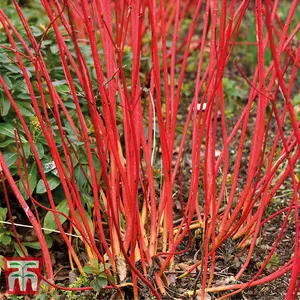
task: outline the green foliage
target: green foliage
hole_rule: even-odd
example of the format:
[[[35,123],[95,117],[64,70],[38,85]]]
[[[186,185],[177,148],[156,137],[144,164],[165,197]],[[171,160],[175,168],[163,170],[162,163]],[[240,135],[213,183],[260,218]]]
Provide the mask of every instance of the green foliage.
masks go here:
[[[247,91],[247,87],[243,81],[239,82],[225,77],[223,79],[224,90],[225,96],[225,115],[230,118],[231,117],[236,113],[238,109],[239,103],[244,96],[245,98]]]
[[[44,219],[44,228],[55,230],[57,229],[57,225],[54,218],[54,214],[50,211],[48,211]],[[56,210],[59,212],[61,212],[68,216],[69,214],[69,207],[67,201],[68,200],[63,200],[57,205]],[[62,225],[66,220],[67,219],[63,216],[59,214],[58,215],[59,220]],[[45,233],[47,234],[51,233],[51,230],[46,230]]]
[[[8,211],[7,208],[4,208],[0,207],[0,244],[6,246],[10,244],[12,240],[13,232],[12,232],[8,230],[7,229],[2,222],[5,221],[6,221],[7,211]]]
[[[275,252],[270,259],[266,267],[269,271],[270,270],[274,267],[277,267],[279,263],[279,258],[277,253]]]
[[[93,279],[90,283],[90,284],[96,292],[100,292],[101,289],[105,288],[105,285],[106,287],[108,283],[106,275],[104,272],[104,265],[100,263],[99,262],[99,261],[95,259],[91,261],[90,265],[86,266],[83,268],[86,274],[91,275],[92,275]],[[110,264],[106,264],[106,268],[109,268]]]
[[[29,202],[30,195],[45,206],[49,207],[46,187],[39,170],[33,153],[21,124],[2,86],[0,84],[0,149],[22,195]],[[41,160],[44,172],[55,202],[57,210],[69,216],[69,208],[62,188],[57,169],[53,161],[51,151],[48,146],[40,125],[39,120],[35,113],[31,103],[31,96],[26,85],[22,71],[16,63],[16,59],[14,53],[8,49],[0,48],[0,72],[27,125],[34,143],[38,156]],[[51,29],[44,38],[40,49],[54,88],[64,103],[76,126],[80,127],[77,113],[61,63],[58,46],[53,30]],[[72,145],[67,144],[72,154],[74,149],[78,153],[81,166],[73,153],[72,160],[76,179],[80,192],[83,196],[82,200],[90,227],[93,231],[93,224],[91,219],[94,203],[93,199],[90,195],[91,187],[87,179],[90,174],[86,153],[83,146],[85,142],[79,142],[62,110],[60,117],[65,134]],[[33,34],[39,43],[49,23],[49,20],[39,0],[31,0],[24,2],[22,9],[30,25]],[[49,124],[53,130],[55,139],[60,156],[64,157],[64,153],[61,140],[57,128],[57,122],[53,116],[49,93],[49,88],[45,80],[41,77],[43,93],[48,104]],[[0,246],[13,248],[14,255],[25,256],[14,237],[10,226],[0,224]],[[51,235],[52,231],[58,229],[52,212],[37,207],[44,228],[49,228],[44,233],[48,248],[52,247],[53,241]],[[31,44],[22,25],[12,2],[3,0],[0,8],[4,8],[6,13],[27,45]],[[38,89],[37,78],[33,64],[28,60],[24,58],[24,62],[29,79],[31,81],[37,102],[41,105],[40,93]],[[78,80],[71,70],[83,114],[88,120],[88,112],[87,103]],[[80,46],[92,75],[94,68],[89,46],[82,43]],[[20,236],[26,256],[30,250],[40,250],[40,243],[36,241],[27,241]],[[4,30],[0,30],[0,45],[11,47]],[[69,47],[72,57],[76,57],[75,50],[69,38],[65,35],[65,41]],[[1,207],[5,204],[1,202],[0,207],[0,220],[6,221],[6,210]],[[93,159],[96,170],[100,171],[100,163],[94,154]],[[26,54],[26,50],[16,40],[19,52]],[[66,223],[66,218],[58,214],[61,224]],[[105,283],[100,279],[95,281],[95,287]],[[48,299],[49,295],[45,293],[38,297],[41,299]],[[131,64],[130,51],[126,64]],[[93,85],[97,86],[96,77],[93,77]],[[65,34],[64,29],[60,28],[61,32]],[[62,161],[66,164],[66,157]],[[93,128],[88,128],[92,132]]]
[[[13,175],[17,175],[18,171],[17,165],[19,156],[20,178],[16,177],[17,184],[23,196],[27,200],[30,195],[37,197],[46,195],[46,188],[36,164],[34,156],[18,118],[2,86],[0,86],[0,149]],[[51,153],[41,129],[30,100],[31,98],[21,70],[16,63],[14,53],[8,49],[0,48],[0,72],[28,127],[36,148],[39,157],[42,161],[44,170],[51,191],[60,189],[61,185],[57,170],[52,160]],[[57,44],[53,30],[51,28],[41,44],[41,54],[44,58],[53,85],[68,110],[76,125],[80,124],[78,118],[61,63]],[[72,157],[79,188],[85,193],[87,200],[91,190],[84,172],[89,176],[89,171],[87,159],[85,152],[81,150],[83,143],[79,143],[63,112],[61,112],[61,119],[66,136],[72,143],[72,147],[78,152],[84,173],[81,169],[75,156]],[[30,25],[34,36],[39,41],[50,21],[38,0],[30,0],[22,5],[22,9]],[[1,5],[26,43],[30,46],[30,42],[20,21],[12,1],[4,1]],[[38,102],[40,101],[37,84],[37,79],[34,68],[31,62],[24,59],[26,71],[33,86]],[[50,124],[55,133],[56,127],[56,121],[52,114],[49,99],[49,89],[46,82],[42,82],[45,98],[49,105]],[[78,80],[74,79],[82,111],[86,116],[88,112],[87,105]],[[93,65],[89,45],[80,44],[82,52],[86,57],[86,61],[93,73]],[[4,30],[0,30],[0,45],[11,47]],[[64,157],[60,136],[56,132],[55,139],[61,156]],[[76,56],[74,48],[67,36],[65,40],[70,49],[72,56]],[[19,52],[27,53],[21,44],[17,43]],[[94,162],[96,168],[100,171],[100,164],[95,156]],[[16,138],[19,133],[21,140],[17,139],[18,147],[16,145]],[[54,199],[57,203],[61,202],[61,197]],[[89,199],[89,208],[94,205]],[[131,63],[130,56],[127,63]],[[26,163],[24,166],[23,155]],[[75,79],[75,73],[71,73]],[[61,27],[61,32],[65,32]]]
[[[5,222],[7,222],[7,215],[8,209],[6,208],[0,207],[0,246],[2,243],[2,248],[7,247],[11,247],[15,250],[14,256],[18,255],[24,258],[24,254],[19,244],[15,241],[15,237],[13,232],[10,228]],[[28,256],[28,248],[39,250],[41,249],[40,243],[37,241],[22,241],[21,243],[26,256]],[[52,247],[53,243],[52,239],[46,235],[45,236],[46,242],[49,249]],[[20,239],[21,237],[19,234],[18,238]]]

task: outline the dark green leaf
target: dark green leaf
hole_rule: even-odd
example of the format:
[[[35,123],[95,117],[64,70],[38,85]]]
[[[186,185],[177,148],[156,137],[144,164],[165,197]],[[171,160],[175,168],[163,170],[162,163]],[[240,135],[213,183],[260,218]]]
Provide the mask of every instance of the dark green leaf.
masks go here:
[[[23,242],[22,244],[23,246],[38,250],[42,249],[41,248],[40,244],[37,240],[36,242]]]
[[[53,244],[53,242],[52,237],[46,234],[46,231],[44,237],[45,237],[46,243],[49,249],[52,248]]]
[[[24,154],[27,159],[28,157],[29,156],[31,151],[30,145],[27,141],[27,143],[24,143],[23,146]],[[20,146],[20,152],[21,156],[23,156],[23,152]]]
[[[95,279],[91,281],[91,285],[96,292],[101,292],[99,291],[107,286],[107,281],[106,277],[105,277],[100,276]]]
[[[47,234],[51,233],[51,229],[53,230],[55,230],[58,228],[56,223],[55,220],[53,212],[49,211],[48,211],[44,219],[44,228],[50,229],[50,230],[45,230],[45,234]],[[64,200],[58,204],[56,208],[56,210],[63,213],[68,216],[69,214],[69,207],[67,201],[68,200]],[[59,214],[58,213],[58,217],[61,224],[63,224],[66,220],[67,219],[63,216]]]
[[[44,156],[44,148],[42,144],[40,143],[35,143],[35,146],[38,153],[39,159],[42,159]]]
[[[24,257],[24,255],[19,245],[15,242],[13,244],[15,249],[17,253],[20,257]],[[28,252],[26,248],[24,246],[23,248],[26,256],[28,256]]]
[[[11,240],[11,236],[7,235],[2,235],[4,236],[0,237],[0,242],[5,245],[9,245],[10,244],[12,239]]]
[[[30,103],[26,103],[18,101],[16,102],[20,111],[22,115],[22,116],[27,117],[33,117],[35,115],[34,112],[34,111]]]
[[[81,195],[82,198],[86,204],[90,207],[94,207],[94,198],[86,193],[84,192],[82,192]]]
[[[14,143],[15,145],[15,140],[10,138],[10,139],[5,140],[4,142],[0,143],[0,148],[4,148],[8,146],[9,145]]]
[[[51,175],[47,177],[47,179],[50,190],[52,190],[54,189],[61,183],[59,178]],[[41,178],[37,184],[36,193],[41,194],[45,193],[46,192],[46,188],[43,180]]]
[[[10,71],[10,72],[15,74],[20,73],[22,73],[21,69],[18,67],[12,64],[5,64],[7,65],[3,65],[3,67]]]
[[[7,167],[9,167],[13,165],[17,160],[17,153],[13,152],[15,153],[4,153],[3,156],[7,165]]]
[[[72,102],[64,102],[65,107],[67,108],[76,109],[76,105]]]
[[[28,174],[28,178],[30,190],[30,195],[31,195],[36,187],[37,183],[37,167],[36,162],[34,162],[29,170]],[[26,200],[30,197],[29,196],[25,190],[25,189],[21,181],[19,181],[19,189],[21,193],[25,200]],[[27,187],[26,179],[24,178],[23,178],[25,185],[26,189]]]
[[[77,183],[78,187],[82,187],[83,185],[87,184],[87,181],[85,177],[83,171],[82,173],[81,166],[86,173],[88,177],[89,175],[89,167],[86,165],[82,165],[84,166],[77,165],[75,168],[74,172],[74,176]]]
[[[1,93],[0,96],[0,115],[2,116],[6,116],[8,113],[10,109],[11,105],[10,101],[9,100],[5,94]]]
[[[6,136],[10,137],[14,139],[15,137],[14,133],[15,127],[12,125],[8,123],[0,123],[0,134]],[[21,138],[23,142],[26,142],[26,140],[21,134]]]
[[[4,74],[3,76],[2,76],[5,83],[8,89],[11,90],[13,87],[12,83],[8,76]]]
[[[10,63],[11,62],[7,55],[3,53],[0,53],[0,62],[3,64]]]

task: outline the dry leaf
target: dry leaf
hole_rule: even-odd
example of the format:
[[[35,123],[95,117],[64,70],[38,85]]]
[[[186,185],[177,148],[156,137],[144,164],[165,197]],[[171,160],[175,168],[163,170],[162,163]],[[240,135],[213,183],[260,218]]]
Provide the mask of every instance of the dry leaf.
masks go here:
[[[221,153],[221,151],[217,149],[215,151],[215,157],[218,157]]]
[[[72,284],[76,282],[77,278],[77,276],[75,272],[74,271],[70,271],[68,275],[69,279],[69,283]]]
[[[183,271],[188,271],[190,268],[190,266],[184,263],[179,263],[177,266]]]
[[[127,273],[127,269],[126,262],[124,258],[120,256],[117,256],[116,259],[116,266],[119,279],[120,283],[123,283],[125,281]]]
[[[119,291],[116,291],[110,298],[110,300],[123,300],[123,299]]]
[[[234,276],[228,276],[221,280],[219,280],[213,285],[217,287],[218,286],[222,286],[230,284],[234,282],[235,282],[235,280]]]
[[[177,278],[176,274],[172,273],[170,274],[168,274],[167,277],[168,286],[169,286],[175,283],[177,279]]]

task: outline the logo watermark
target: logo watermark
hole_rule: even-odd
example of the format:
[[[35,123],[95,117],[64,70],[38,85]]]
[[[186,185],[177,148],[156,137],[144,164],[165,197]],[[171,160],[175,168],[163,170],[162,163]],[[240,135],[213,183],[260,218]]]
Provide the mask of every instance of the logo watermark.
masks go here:
[[[6,280],[7,290],[8,294],[21,295],[35,295],[39,293],[40,279],[36,272],[41,274],[42,270],[42,258],[37,258],[28,257],[24,258],[5,258],[4,263],[4,268]]]

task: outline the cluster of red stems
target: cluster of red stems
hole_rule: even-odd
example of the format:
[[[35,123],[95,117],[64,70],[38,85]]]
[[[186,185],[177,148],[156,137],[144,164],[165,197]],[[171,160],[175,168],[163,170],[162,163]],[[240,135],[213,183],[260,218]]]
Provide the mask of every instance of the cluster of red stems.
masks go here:
[[[300,22],[294,29],[290,26],[298,4],[297,0],[290,1],[290,7],[284,23],[277,14],[279,1],[191,0],[182,1],[124,0],[40,0],[50,20],[41,40],[37,41],[17,1],[13,0],[15,8],[26,31],[30,44],[26,43],[1,8],[0,21],[10,43],[11,60],[21,69],[31,98],[31,103],[56,166],[70,211],[70,217],[66,216],[71,233],[75,226],[80,233],[89,258],[111,266],[105,270],[107,275],[118,275],[118,259],[125,260],[131,275],[135,299],[139,296],[138,281],[148,286],[154,296],[159,300],[165,292],[165,271],[174,269],[175,257],[191,249],[191,230],[199,227],[202,231],[202,258],[186,272],[186,276],[198,267],[200,273],[197,293],[204,299],[206,293],[223,292],[220,300],[234,295],[249,287],[264,284],[288,273],[290,278],[286,299],[295,299],[300,287],[299,209],[298,194],[300,183],[294,173],[299,156],[300,136],[299,126],[291,100],[293,85],[300,59],[300,47],[294,43],[296,34],[300,28]],[[251,45],[257,49],[257,64],[251,80],[245,76],[241,66],[235,66],[250,88],[247,101],[233,128],[228,132],[223,85],[224,72],[235,45],[242,42],[236,40],[247,9],[252,9],[255,17],[256,42]],[[36,208],[52,211],[59,230],[69,252],[70,262],[85,276],[84,270],[70,238],[61,225],[55,203],[29,129],[1,75],[0,82],[22,126],[35,158],[40,175],[46,187],[50,208],[44,207],[31,196],[29,201],[24,200],[1,154],[0,161],[3,183],[7,182],[31,222],[41,245],[46,275],[42,278],[53,288],[62,288],[55,285],[51,259]],[[94,206],[92,218],[93,228],[86,218],[79,190],[75,182],[71,148],[62,125],[62,118],[67,119],[79,141],[83,141],[88,161]],[[65,77],[75,105],[80,127],[76,126],[53,84],[41,52],[41,45],[50,30],[54,32]],[[218,250],[228,239],[238,240],[237,248],[247,249],[247,256],[235,278],[238,283],[218,286],[213,285]],[[251,260],[262,226],[282,214],[281,227],[269,253],[251,280],[241,284],[240,280]],[[178,151],[174,151],[179,134],[177,119],[189,56],[198,54],[197,76],[193,88]],[[274,253],[287,227],[292,225],[290,215],[295,225],[295,238],[291,243],[293,250],[289,261],[267,276],[260,276]],[[293,194],[286,207],[264,218],[271,201],[286,180],[292,182]],[[87,119],[82,112],[71,71],[75,73],[85,94],[91,123],[94,129],[92,136],[88,130]],[[183,196],[182,189],[183,176],[182,167],[185,146],[191,148],[192,164],[189,174],[189,193]],[[82,42],[90,46],[97,80],[97,94],[101,96],[98,103],[85,57],[79,48]],[[142,55],[149,50],[151,67],[143,82],[140,76]],[[124,47],[132,51],[131,77],[126,76],[123,66]],[[157,144],[161,149],[161,177],[156,179],[153,157]],[[241,171],[245,142],[251,139],[246,179]],[[38,91],[35,90],[23,64],[29,60],[34,68]],[[174,201],[180,201],[182,216],[180,223],[174,223]],[[60,136],[66,164],[62,160],[54,139],[55,133]],[[216,156],[217,128],[221,130],[223,149]],[[233,175],[229,173],[234,140],[237,147],[234,160]],[[192,20],[185,36],[180,33],[185,19]],[[272,53],[271,64],[266,66],[264,57],[267,49]],[[100,160],[101,170],[94,169],[92,154]],[[72,42],[77,58],[73,58],[65,40]],[[179,251],[178,246],[188,237],[190,242],[186,249]],[[269,136],[271,120],[277,124],[274,137]],[[52,109],[46,104],[44,83],[50,96]],[[30,195],[25,160],[24,186]],[[122,126],[117,126],[117,109],[122,111]],[[56,133],[50,125],[50,120],[54,115],[57,125]],[[110,281],[108,288],[120,289],[120,285]],[[254,119],[254,129],[249,136],[249,121]],[[149,271],[155,260],[154,278],[150,278]],[[92,287],[72,288],[64,287],[65,290],[88,290]],[[151,43],[142,41],[146,34],[151,35]],[[290,126],[283,132],[286,119],[290,120]],[[273,139],[272,146],[267,150],[267,141]],[[96,140],[96,149],[91,147],[91,139]],[[13,226],[17,241],[22,249],[16,230]],[[175,182],[180,183],[178,192],[175,188]],[[9,209],[10,218],[13,223],[12,213]],[[99,55],[100,46],[104,55]],[[199,197],[200,185],[203,192]],[[104,226],[103,215],[107,220]],[[103,113],[99,114],[99,105]]]

